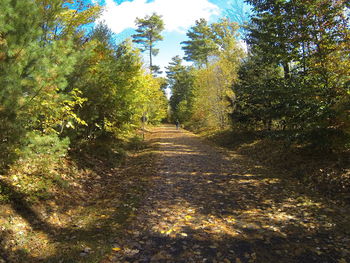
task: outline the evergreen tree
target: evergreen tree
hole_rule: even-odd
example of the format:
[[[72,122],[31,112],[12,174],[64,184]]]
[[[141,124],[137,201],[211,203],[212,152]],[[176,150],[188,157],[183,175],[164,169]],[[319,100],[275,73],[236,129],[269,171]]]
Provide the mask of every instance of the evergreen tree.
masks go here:
[[[25,138],[25,134],[32,130],[44,133],[50,133],[57,132],[63,121],[71,117],[70,113],[71,109],[68,102],[74,98],[69,94],[64,94],[63,91],[66,87],[66,76],[72,71],[75,61],[75,57],[72,48],[72,43],[69,39],[61,40],[47,39],[51,34],[57,17],[66,10],[61,1],[52,1],[52,5],[45,6],[45,14],[41,2],[21,0],[17,1],[2,1],[0,5],[2,12],[0,19],[0,73],[0,81],[2,88],[0,94],[0,103],[2,107],[0,115],[2,126],[0,134],[1,140],[6,142],[6,148],[18,148]],[[9,154],[13,151],[9,149],[0,152]]]
[[[214,59],[221,51],[226,50],[233,50],[231,46],[236,44],[237,32],[238,27],[237,24],[232,22],[228,19],[221,19],[217,22],[209,25],[205,19],[201,19],[198,21],[196,21],[196,25],[191,28],[187,33],[189,40],[180,43],[184,46],[181,48],[185,51],[185,55],[184,59],[187,61],[193,61],[199,67],[208,66],[210,59]]]
[[[347,1],[322,1],[318,0],[306,1],[274,1],[260,1],[251,0],[246,1],[254,6],[254,14],[248,29],[247,39],[250,46],[252,56],[242,69],[240,76],[241,82],[233,88],[238,98],[236,112],[232,115],[238,117],[240,112],[259,123],[255,116],[265,116],[263,122],[274,123],[275,128],[284,127],[294,132],[292,137],[309,142],[314,142],[325,145],[335,138],[341,138],[340,134],[349,134],[349,119],[344,117],[343,112],[349,101],[347,84],[349,79],[349,59],[343,59],[349,57],[349,37],[348,18],[345,13]],[[283,75],[268,73],[272,78],[265,78],[265,73],[278,68],[283,67]],[[256,72],[260,72],[259,77],[255,78]]]
[[[287,0],[258,1],[252,0],[247,2],[253,6],[253,14],[248,29],[249,30],[247,42],[253,48],[255,53],[259,52],[259,56],[263,57],[268,61],[274,63],[281,64],[284,69],[284,74],[285,78],[288,78],[290,73],[290,63],[296,55],[298,51],[291,43],[290,41],[293,31],[291,31],[289,27],[293,20],[289,19],[288,14],[290,10],[290,6]]]
[[[79,18],[80,10],[73,11],[67,4],[72,1],[51,0],[49,6],[47,1],[32,1],[20,0],[16,1],[1,1],[0,6],[2,12],[0,19],[0,83],[2,87],[0,94],[0,120],[2,124],[0,130],[0,141],[4,142],[0,151],[3,155],[1,159],[4,163],[12,156],[14,152],[19,153],[24,151],[30,136],[56,136],[61,133],[67,124],[79,120],[72,110],[83,102],[79,96],[79,91],[68,88],[68,76],[73,72],[78,53],[74,48],[73,38],[77,35],[77,28],[84,23],[91,22],[93,18],[88,19],[89,16],[94,17],[98,9],[89,10],[85,7],[84,18],[69,26],[71,34],[63,33],[69,24],[65,15],[70,12],[75,12]]]
[[[163,21],[161,17],[154,12],[151,16],[147,16],[144,18],[137,18],[136,21],[137,28],[136,30],[137,34],[132,35],[133,42],[143,45],[142,52],[147,51],[149,54],[149,68],[151,73],[159,73],[159,67],[153,64],[152,57],[158,55],[159,49],[155,48],[156,42],[163,40],[161,33],[164,29],[164,25]]]
[[[200,67],[207,65],[209,61],[209,57],[213,52],[217,50],[217,46],[215,45],[213,33],[211,29],[206,20],[202,18],[202,19],[196,21],[196,25],[190,28],[186,35],[190,40],[181,42],[183,46],[182,48],[185,53],[184,59],[187,61],[192,61],[196,63]]]
[[[182,59],[178,56],[174,56],[166,69],[168,83],[172,93],[170,100],[170,104],[172,111],[174,119],[179,119],[179,121],[184,122],[190,118],[191,114],[191,109],[193,94],[193,81],[194,81],[191,68],[184,66]]]

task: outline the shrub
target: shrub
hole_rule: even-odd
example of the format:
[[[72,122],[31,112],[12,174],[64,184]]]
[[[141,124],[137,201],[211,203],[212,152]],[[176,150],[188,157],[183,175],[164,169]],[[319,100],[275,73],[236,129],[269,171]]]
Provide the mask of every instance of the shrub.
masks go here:
[[[37,198],[41,199],[50,198],[50,191],[56,185],[62,186],[63,184],[57,169],[62,166],[63,162],[62,161],[67,152],[69,144],[69,139],[60,139],[57,134],[41,134],[38,130],[27,134],[22,147],[18,152],[19,158],[11,167],[9,171],[9,175],[8,179],[13,186],[21,193],[28,195],[29,199],[34,200]]]

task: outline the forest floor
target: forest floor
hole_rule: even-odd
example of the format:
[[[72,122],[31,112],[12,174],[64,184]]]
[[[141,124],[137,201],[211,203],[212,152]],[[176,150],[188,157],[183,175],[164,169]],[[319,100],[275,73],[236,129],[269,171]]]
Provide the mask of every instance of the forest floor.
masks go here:
[[[327,199],[316,193],[312,193],[297,181],[274,173],[265,167],[256,164],[246,156],[239,155],[235,152],[219,148],[189,132],[182,130],[177,130],[171,126],[163,126],[153,130],[150,140],[157,152],[155,166],[157,172],[149,178],[152,182],[145,199],[136,217],[120,239],[115,240],[115,250],[103,262],[249,262],[336,262],[341,263],[350,262],[350,207],[336,200]]]
[[[208,141],[182,129],[176,130],[174,126],[164,125],[150,130],[145,138],[149,147],[134,153],[119,168],[105,169],[96,167],[94,173],[82,174],[80,192],[74,192],[71,201],[55,202],[44,215],[43,209],[31,207],[17,200],[10,204],[1,206],[0,217],[0,262],[55,262],[59,263],[78,262],[97,262],[101,263],[126,262],[222,262],[226,263],[263,262],[330,262],[343,263],[350,262],[350,205],[336,198],[332,199],[309,189],[297,180],[279,173],[236,151],[221,148]]]

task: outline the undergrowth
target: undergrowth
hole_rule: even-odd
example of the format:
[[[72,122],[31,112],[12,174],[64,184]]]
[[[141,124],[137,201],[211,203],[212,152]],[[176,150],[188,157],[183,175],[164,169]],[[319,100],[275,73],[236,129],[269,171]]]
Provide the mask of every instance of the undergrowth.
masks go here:
[[[69,149],[67,140],[60,139],[55,135],[45,137],[38,134],[30,134],[31,139],[18,154],[18,158],[0,178],[0,261],[11,262],[41,262],[41,258],[46,258],[46,262],[59,262],[64,259],[73,262],[94,262],[93,259],[100,258],[113,244],[109,239],[118,234],[120,226],[126,222],[131,216],[143,189],[137,189],[131,185],[125,190],[121,181],[132,178],[121,178],[118,174],[120,167],[128,156],[146,148],[146,144],[139,135],[122,140],[107,138],[86,142],[82,142]],[[134,197],[123,198],[128,191],[133,191]],[[86,256],[81,256],[82,251],[93,248]],[[134,203],[128,206],[121,206],[121,203],[127,204],[130,200]],[[115,229],[110,228],[115,222]]]

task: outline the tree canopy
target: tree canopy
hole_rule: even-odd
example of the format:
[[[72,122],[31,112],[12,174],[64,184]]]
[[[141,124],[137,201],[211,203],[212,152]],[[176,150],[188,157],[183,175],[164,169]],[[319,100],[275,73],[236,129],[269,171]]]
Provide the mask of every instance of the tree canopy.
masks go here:
[[[170,86],[174,88],[172,108],[174,112],[185,106],[189,109],[187,117],[188,125],[224,127],[224,123],[251,129],[282,130],[290,141],[296,141],[329,147],[344,147],[349,137],[349,40],[349,32],[348,1],[293,1],[281,0],[264,1],[246,0],[252,8],[251,20],[245,27],[244,37],[249,52],[244,56],[240,47],[237,32],[237,25],[226,19],[210,24],[203,18],[187,31],[188,40],[181,43],[185,54],[184,59],[195,64],[192,70],[193,82],[180,96],[170,73]],[[178,102],[179,98],[186,98],[188,93],[192,94],[190,102]],[[230,122],[226,119],[229,114]]]
[[[159,66],[153,65],[152,57],[158,55],[159,49],[155,48],[156,42],[164,39],[161,33],[164,29],[164,25],[163,21],[161,17],[154,12],[151,16],[147,16],[143,18],[137,18],[135,22],[137,26],[136,34],[132,35],[133,41],[138,44],[141,44],[142,47],[141,52],[147,51],[149,54],[149,68],[152,73],[159,73]]]
[[[0,7],[2,14],[0,18],[0,81],[2,88],[0,92],[0,120],[2,124],[0,128],[1,156],[0,166],[3,167],[22,156],[33,138],[54,138],[51,142],[70,141],[72,146],[83,140],[95,140],[104,136],[121,137],[139,126],[142,113],[147,112],[149,121],[155,123],[166,117],[165,96],[161,89],[161,83],[144,71],[139,51],[131,42],[125,41],[117,46],[114,34],[105,24],[96,24],[93,30],[88,31],[92,22],[94,22],[101,12],[101,6],[86,4],[82,1],[73,1],[51,0],[49,5],[47,1],[20,0],[1,2]],[[61,147],[68,147],[69,144],[65,143]]]

